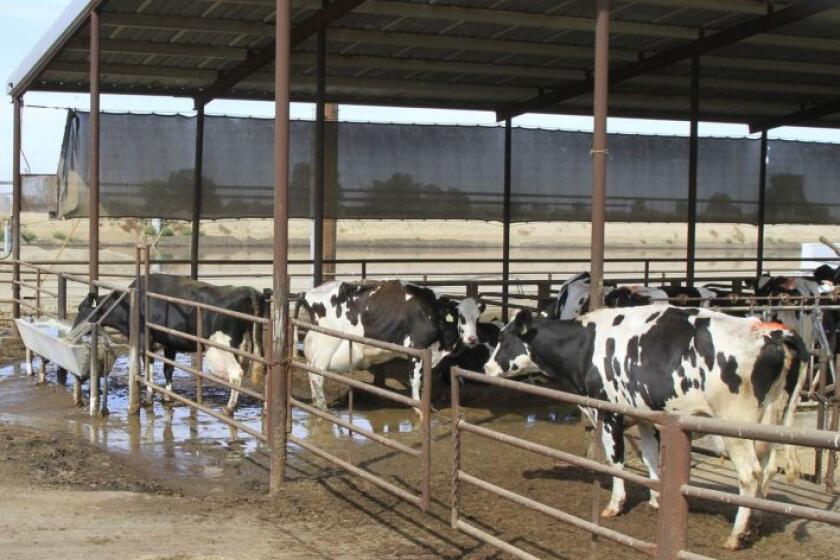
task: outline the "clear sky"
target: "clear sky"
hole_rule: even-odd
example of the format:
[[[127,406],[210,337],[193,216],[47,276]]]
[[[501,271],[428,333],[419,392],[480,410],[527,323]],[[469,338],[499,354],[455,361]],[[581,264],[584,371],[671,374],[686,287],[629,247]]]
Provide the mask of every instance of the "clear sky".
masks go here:
[[[71,0],[0,0],[0,76],[5,84],[14,70]],[[66,115],[62,109],[25,108],[23,130],[24,172],[41,173],[55,173]],[[365,121],[470,124],[494,124],[494,114],[482,112],[342,106],[339,113],[342,120]],[[102,110],[125,110],[191,113],[193,104],[189,99],[122,96],[102,96]],[[684,122],[614,119],[609,120],[609,131],[631,133],[688,135],[688,124]],[[8,181],[11,176],[12,107],[8,95],[0,106],[0,181]],[[586,117],[535,115],[522,116],[514,121],[514,125],[572,130],[591,130],[591,119]],[[273,103],[217,101],[207,107],[208,114],[273,116]],[[84,95],[32,93],[25,96],[25,105],[87,109],[89,99]],[[770,137],[833,142],[840,143],[840,131],[788,127],[772,131]],[[700,135],[729,136],[746,136],[748,131],[745,126],[701,123]],[[314,110],[310,104],[292,104],[292,118],[313,118]]]

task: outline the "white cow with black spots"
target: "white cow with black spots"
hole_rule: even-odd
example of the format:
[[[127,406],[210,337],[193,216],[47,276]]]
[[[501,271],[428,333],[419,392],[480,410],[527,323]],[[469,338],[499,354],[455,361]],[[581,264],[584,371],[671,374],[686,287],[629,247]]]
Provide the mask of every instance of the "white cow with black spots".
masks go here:
[[[431,289],[395,280],[386,281],[328,282],[304,293],[300,300],[317,326],[417,349],[431,348],[433,367],[459,343],[469,348],[479,345],[477,322],[485,306],[468,297],[457,302],[443,296],[438,296]],[[356,343],[352,343],[352,355],[349,341],[309,330],[304,339],[304,356],[309,364],[320,369],[338,373],[347,373],[353,370],[368,368],[403,356],[392,351]],[[313,400],[318,407],[326,408],[322,375],[309,374]],[[422,361],[412,358],[414,365],[411,378],[412,399],[419,400],[422,375]]]
[[[798,335],[779,323],[763,323],[759,319],[734,317],[705,309],[672,307],[659,305],[618,309],[602,309],[571,320],[532,318],[529,312],[520,312],[501,333],[499,343],[484,371],[493,376],[522,374],[537,371],[567,381],[579,394],[643,409],[718,418],[734,422],[791,425],[809,354]],[[764,496],[776,468],[772,444],[724,437],[725,444],[737,472],[741,496]],[[601,413],[604,429],[601,435],[608,461],[621,470],[624,465],[624,418],[619,414]],[[652,479],[658,479],[658,443],[653,425],[639,423],[643,459]],[[750,509],[741,507],[725,546],[736,550],[747,533]],[[606,518],[621,514],[625,503],[624,479],[614,478],[611,500],[602,513]],[[785,448],[780,462],[792,478],[799,468],[793,449]],[[652,490],[649,504],[658,508],[657,494]]]

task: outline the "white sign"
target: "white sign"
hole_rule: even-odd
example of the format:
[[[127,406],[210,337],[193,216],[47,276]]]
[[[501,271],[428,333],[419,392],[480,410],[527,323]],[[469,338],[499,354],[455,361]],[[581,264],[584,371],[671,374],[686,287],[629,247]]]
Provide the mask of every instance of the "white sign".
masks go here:
[[[801,255],[800,268],[804,270],[810,271],[815,269],[821,265],[827,263],[836,267],[840,262],[835,252],[823,243],[803,243],[801,247]],[[812,259],[825,259],[834,259],[830,261],[817,261]]]

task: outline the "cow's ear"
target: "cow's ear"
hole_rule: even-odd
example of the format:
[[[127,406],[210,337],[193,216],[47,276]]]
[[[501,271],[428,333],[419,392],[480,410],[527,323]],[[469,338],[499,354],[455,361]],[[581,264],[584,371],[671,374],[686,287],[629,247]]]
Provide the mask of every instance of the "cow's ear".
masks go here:
[[[515,332],[523,336],[527,334],[531,327],[533,319],[531,312],[527,309],[523,309],[518,312],[514,319]]]
[[[481,301],[478,305],[478,308],[480,313],[484,313],[484,312],[486,308],[486,304],[482,302]]]

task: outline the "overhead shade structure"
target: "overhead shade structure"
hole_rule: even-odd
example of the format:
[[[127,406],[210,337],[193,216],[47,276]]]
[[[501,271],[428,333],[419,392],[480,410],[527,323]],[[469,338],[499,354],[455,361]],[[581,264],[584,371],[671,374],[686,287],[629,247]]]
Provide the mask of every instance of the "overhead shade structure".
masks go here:
[[[592,114],[591,76],[595,13],[591,0],[561,2],[510,0],[501,6],[489,0],[451,0],[446,3],[381,0],[333,0],[325,17],[317,17],[322,0],[292,0],[290,88],[292,100],[314,101],[316,92],[317,30],[329,24],[326,49],[327,97],[329,102],[481,109],[503,112],[512,109],[568,114]],[[610,115],[684,120],[689,103],[691,56],[702,55],[703,120],[770,124],[785,116],[784,123],[834,127],[840,124],[840,68],[836,63],[840,10],[833,0],[774,1],[772,14],[764,2],[698,2],[694,0],[647,0],[617,3],[612,19]],[[274,3],[270,0],[234,0],[152,3],[142,0],[76,0],[10,79],[13,94],[36,90],[86,92],[88,87],[89,12],[96,7],[101,13],[101,92],[183,96],[205,100],[216,97],[273,100]]]

